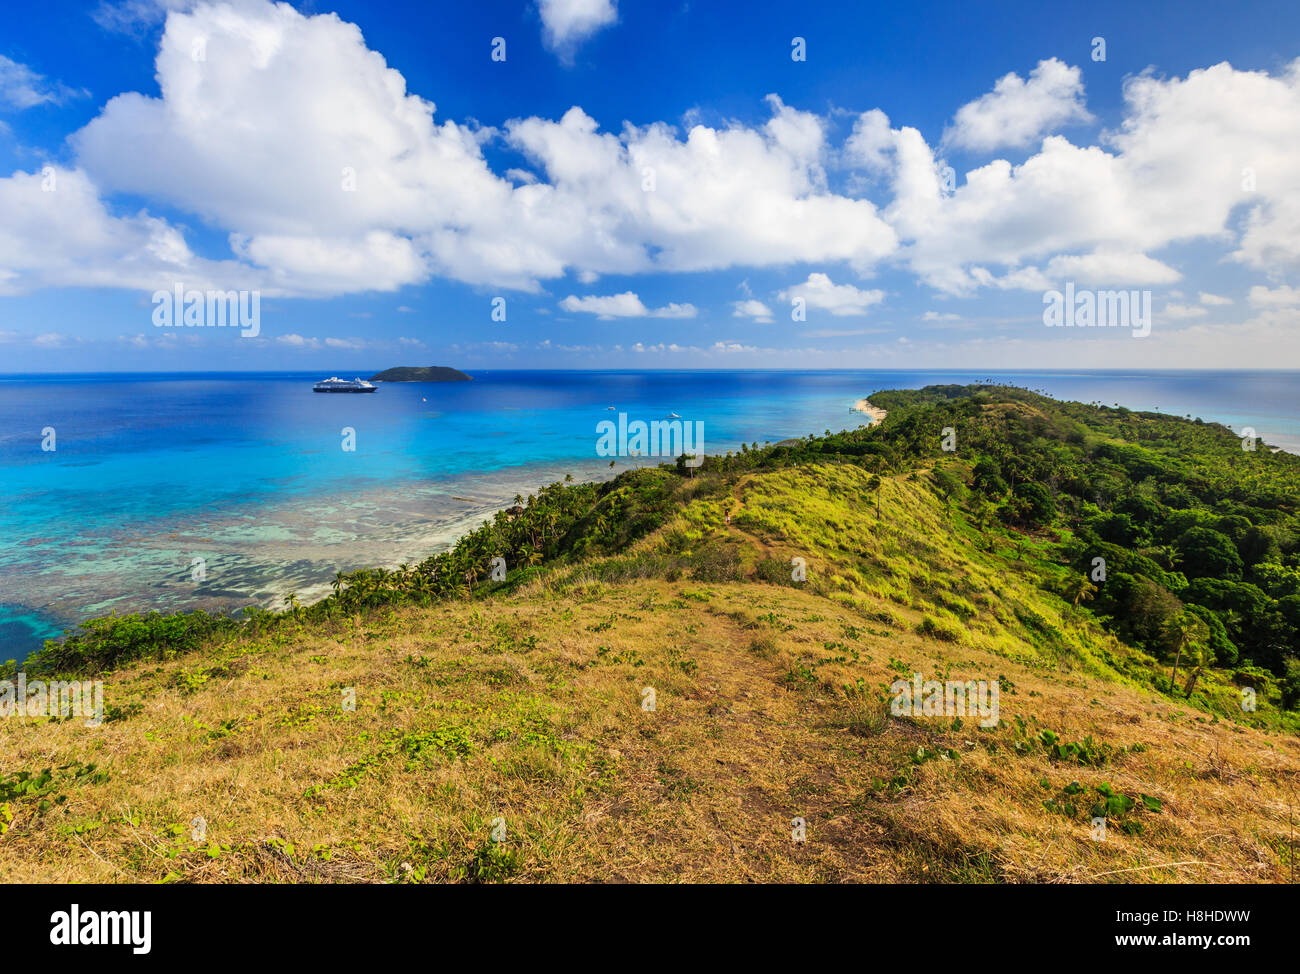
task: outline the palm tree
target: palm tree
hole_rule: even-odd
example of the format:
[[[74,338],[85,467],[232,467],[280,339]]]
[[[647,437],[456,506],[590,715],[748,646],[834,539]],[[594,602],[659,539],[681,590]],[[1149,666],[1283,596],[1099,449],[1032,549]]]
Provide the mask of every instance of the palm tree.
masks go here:
[[[1093,599],[1098,589],[1084,574],[1069,577],[1066,582],[1066,595],[1071,598],[1072,607],[1077,608],[1081,601]]]
[[[880,505],[880,494],[883,482],[879,475],[873,475],[867,483],[867,489],[875,495],[876,503],[876,509],[878,520],[881,516]]]
[[[1197,647],[1208,641],[1209,632],[1205,622],[1193,613],[1183,610],[1165,620],[1161,627],[1162,640],[1171,647],[1174,654],[1170,683],[1170,693],[1174,692],[1178,668],[1183,652],[1190,647]]]
[[[1147,551],[1149,557],[1167,571],[1173,571],[1181,560],[1181,555],[1176,548],[1171,545],[1157,545]]]
[[[1185,694],[1187,698],[1191,697],[1198,679],[1204,668],[1213,662],[1213,653],[1207,642],[1200,642],[1189,648],[1189,665],[1193,666],[1185,687]]]

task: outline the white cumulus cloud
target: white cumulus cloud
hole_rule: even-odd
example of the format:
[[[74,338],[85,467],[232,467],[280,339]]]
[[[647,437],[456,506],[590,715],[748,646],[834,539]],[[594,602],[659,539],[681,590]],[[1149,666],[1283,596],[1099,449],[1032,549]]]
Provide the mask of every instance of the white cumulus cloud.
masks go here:
[[[168,204],[227,231],[235,256],[262,273],[268,292],[322,296],[422,283],[433,276],[537,292],[541,282],[572,272],[588,283],[600,275],[772,265],[815,260],[845,260],[862,270],[895,250],[897,239],[871,202],[835,194],[826,188],[824,120],[770,98],[771,118],[762,127],[693,125],[684,136],[666,122],[605,132],[578,106],[556,120],[533,117],[507,122],[500,135],[544,172],[545,179],[521,180],[494,173],[481,148],[497,131],[435,118],[435,104],[407,90],[404,78],[366,45],[358,28],[332,15],[306,16],[289,7],[248,0],[235,6],[207,6],[169,14],[156,59],[160,96],[128,92],[111,99],[97,118],[71,138],[80,163],[103,194],[130,194]],[[192,56],[201,39],[204,58]]]
[[[1288,285],[1283,285],[1273,289],[1260,285],[1251,287],[1247,297],[1248,302],[1252,307],[1267,309],[1300,307],[1300,288],[1294,288]]]
[[[1075,144],[1054,130],[1087,117],[1080,72],[1056,59],[1043,60],[1026,79],[1008,74],[987,95],[957,109],[944,146],[977,150],[1041,142],[1017,165],[1000,158],[949,179],[935,148],[915,129],[867,106],[842,142],[834,115],[802,110],[771,94],[760,122],[599,122],[577,104],[558,116],[491,120],[493,128],[447,118],[367,44],[359,28],[332,14],[311,15],[263,0],[216,4],[178,0],[123,0],[100,11],[154,24],[173,6],[156,46],[157,94],[120,93],[71,139],[68,163],[0,178],[0,295],[43,287],[258,288],[265,294],[316,297],[399,289],[438,278],[541,294],[546,283],[567,278],[588,292],[606,277],[785,267],[798,283],[780,293],[834,315],[862,315],[885,294],[831,281],[896,269],[943,294],[1050,289],[1068,281],[1094,288],[1167,286],[1181,280],[1176,246],[1195,242],[1267,280],[1244,303],[1261,311],[1297,307],[1285,285],[1300,268],[1300,61],[1272,73],[1218,64],[1179,77],[1142,73],[1125,82],[1122,118],[1094,144]],[[569,295],[576,311],[612,317],[686,317],[699,313],[688,303],[650,309],[630,290],[621,295]],[[544,4],[556,41],[577,39],[618,16],[613,3]],[[56,86],[14,61],[0,61],[0,100],[13,108],[55,97]],[[775,316],[746,290],[730,306],[733,316],[761,321]],[[196,224],[229,243],[219,260],[190,242]],[[1188,287],[1185,308],[1216,308],[1228,301]]]
[[[1084,103],[1084,90],[1080,68],[1068,65],[1056,58],[1039,61],[1026,81],[1012,71],[997,81],[992,91],[960,108],[943,136],[945,144],[977,151],[987,151],[1003,147],[1021,148],[1065,124],[1092,121]]]
[[[539,0],[539,11],[543,28],[543,39],[547,46],[565,56],[570,54],[575,46],[601,29],[617,21],[616,0]]]
[[[948,293],[967,293],[983,286],[1036,288],[1061,276],[1088,277],[1099,285],[1170,283],[1179,272],[1149,253],[1171,244],[1198,239],[1232,241],[1234,213],[1245,212],[1244,229],[1232,258],[1270,273],[1300,266],[1300,127],[1300,69],[1294,64],[1279,76],[1237,70],[1225,63],[1168,80],[1142,74],[1124,87],[1127,110],[1122,126],[1099,146],[1077,146],[1059,135],[1047,136],[1039,151],[1017,166],[1000,159],[966,173],[954,189],[945,185],[934,151],[914,127],[890,128],[887,140],[875,115],[855,129],[872,151],[884,158],[894,197],[882,215],[899,232],[905,262],[925,283]],[[1242,160],[1252,160],[1253,182],[1241,179]]]
[[[826,311],[835,316],[865,315],[870,307],[883,301],[885,294],[880,290],[861,290],[850,284],[836,285],[826,273],[812,272],[806,281],[779,292],[781,301],[788,303],[802,297],[807,307]]]
[[[751,298],[733,302],[733,317],[748,318],[764,323],[770,323],[773,319],[773,312],[768,306],[759,300]]]
[[[616,295],[602,296],[589,295],[580,298],[571,294],[560,302],[560,307],[565,311],[594,314],[604,321],[618,318],[657,318],[680,319],[696,317],[698,311],[693,304],[672,302],[657,309],[649,309],[635,292],[628,291]]]

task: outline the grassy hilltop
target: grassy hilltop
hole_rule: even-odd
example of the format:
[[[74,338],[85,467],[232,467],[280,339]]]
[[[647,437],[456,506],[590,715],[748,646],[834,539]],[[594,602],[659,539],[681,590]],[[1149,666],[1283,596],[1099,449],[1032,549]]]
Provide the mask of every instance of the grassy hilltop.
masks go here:
[[[240,623],[199,613],[98,619],[29,660],[26,672],[104,678],[108,715],[102,727],[35,717],[0,720],[0,879],[12,881],[900,881],[1281,882],[1294,878],[1293,809],[1300,762],[1300,458],[1254,449],[1214,424],[1043,398],[1007,387],[937,387],[871,396],[889,414],[883,425],[658,468],[631,470],[604,484],[554,484],[423,564],[340,576],[330,599],[283,613],[252,612]],[[927,679],[999,680],[1001,722],[986,730],[970,719],[890,715],[888,686],[917,672]],[[806,820],[806,841],[791,840],[794,818]],[[506,559],[506,580],[491,577],[496,556]]]

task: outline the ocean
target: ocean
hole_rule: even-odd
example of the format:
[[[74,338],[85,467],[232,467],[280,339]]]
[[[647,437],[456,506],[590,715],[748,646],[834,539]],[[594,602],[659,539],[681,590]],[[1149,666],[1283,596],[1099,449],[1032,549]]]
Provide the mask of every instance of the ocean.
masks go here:
[[[609,476],[647,458],[597,456],[597,423],[618,418],[703,423],[705,453],[861,425],[866,419],[851,404],[877,390],[987,380],[1012,383],[1062,398],[1188,415],[1256,431],[1265,443],[1300,453],[1300,372],[1278,372],[618,371],[491,371],[475,371],[473,382],[384,385],[373,395],[316,395],[310,387],[327,373],[0,375],[0,659],[20,658],[83,618],[115,612],[276,605],[291,591],[304,601],[325,593],[336,571],[417,561],[445,547],[515,497],[570,474],[578,481]]]

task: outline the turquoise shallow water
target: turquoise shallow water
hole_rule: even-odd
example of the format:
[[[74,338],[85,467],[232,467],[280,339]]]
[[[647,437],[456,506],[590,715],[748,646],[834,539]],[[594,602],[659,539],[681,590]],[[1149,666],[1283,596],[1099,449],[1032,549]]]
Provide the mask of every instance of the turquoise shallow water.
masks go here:
[[[146,608],[223,607],[272,602],[289,591],[317,595],[337,570],[417,559],[443,546],[511,497],[569,473],[581,479],[609,474],[608,460],[596,455],[596,424],[624,412],[630,419],[702,421],[707,453],[862,423],[851,404],[876,390],[992,378],[1070,398],[1190,415],[1256,430],[1267,442],[1300,452],[1300,373],[1106,373],[802,372],[487,372],[466,383],[384,385],[376,395],[321,396],[310,391],[320,374],[248,374],[0,376],[0,658],[23,656],[54,632],[90,614]],[[355,430],[355,451],[342,450],[344,427]],[[639,461],[624,457],[614,470]]]

